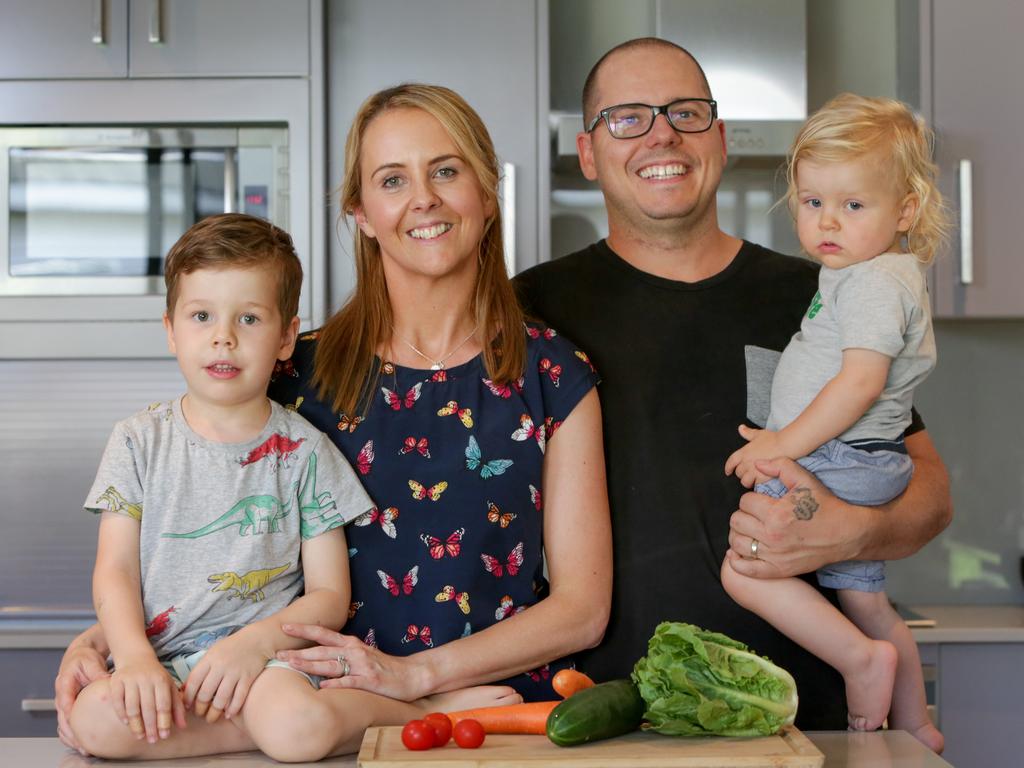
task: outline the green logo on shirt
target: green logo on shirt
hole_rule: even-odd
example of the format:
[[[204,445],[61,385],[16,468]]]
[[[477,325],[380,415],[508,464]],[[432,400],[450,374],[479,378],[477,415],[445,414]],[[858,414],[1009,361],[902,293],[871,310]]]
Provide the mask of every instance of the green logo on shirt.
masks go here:
[[[807,319],[814,319],[815,317],[823,307],[820,291],[818,291],[813,298],[807,313]]]

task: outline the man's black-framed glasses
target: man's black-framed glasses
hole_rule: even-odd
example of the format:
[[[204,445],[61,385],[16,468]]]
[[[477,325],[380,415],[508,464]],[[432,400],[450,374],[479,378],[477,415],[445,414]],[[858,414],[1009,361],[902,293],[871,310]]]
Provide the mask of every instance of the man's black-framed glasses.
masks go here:
[[[699,133],[707,131],[712,125],[717,116],[717,102],[711,99],[697,98],[684,98],[659,106],[637,103],[616,105],[601,110],[586,129],[588,133],[592,132],[599,122],[603,119],[611,136],[618,139],[627,139],[643,136],[651,130],[657,115],[662,114],[676,131],[684,133]]]

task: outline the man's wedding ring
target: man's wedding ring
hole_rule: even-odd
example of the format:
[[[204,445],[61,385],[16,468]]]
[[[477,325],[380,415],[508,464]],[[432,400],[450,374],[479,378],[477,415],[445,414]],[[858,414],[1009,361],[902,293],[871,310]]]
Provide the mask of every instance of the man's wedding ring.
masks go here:
[[[349,675],[350,671],[350,666],[344,655],[340,654],[336,658],[337,661],[342,668],[339,677],[344,677]]]
[[[757,539],[752,539],[750,546],[750,556],[754,559],[758,559],[759,543]]]

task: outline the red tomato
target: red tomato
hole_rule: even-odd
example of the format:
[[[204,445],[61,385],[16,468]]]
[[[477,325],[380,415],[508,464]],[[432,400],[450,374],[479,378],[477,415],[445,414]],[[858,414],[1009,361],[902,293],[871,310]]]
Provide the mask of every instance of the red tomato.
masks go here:
[[[419,719],[415,719],[408,722],[403,728],[401,735],[402,743],[407,749],[414,750],[425,750],[433,747],[435,739],[435,732],[432,726],[424,720]]]
[[[456,723],[453,730],[454,739],[458,746],[462,748],[473,749],[477,748],[483,744],[485,737],[485,732],[483,727],[476,719],[463,719]]]
[[[436,712],[425,715],[423,719],[434,729],[435,736],[434,747],[444,747],[452,737],[452,726],[451,721],[446,714]]]

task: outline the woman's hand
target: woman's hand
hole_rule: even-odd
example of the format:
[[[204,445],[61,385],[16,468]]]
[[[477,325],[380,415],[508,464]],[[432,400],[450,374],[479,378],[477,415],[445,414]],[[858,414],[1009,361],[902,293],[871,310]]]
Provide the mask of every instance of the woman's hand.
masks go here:
[[[304,672],[325,678],[321,683],[322,688],[351,688],[364,690],[404,701],[413,701],[434,692],[428,673],[416,657],[423,654],[414,654],[409,657],[394,657],[365,644],[358,638],[341,634],[316,625],[300,624],[283,624],[282,629],[287,634],[317,643],[314,647],[297,650],[278,651],[277,658]]]
[[[56,708],[58,723],[58,737],[63,744],[83,755],[88,755],[78,742],[69,724],[70,712],[80,692],[90,683],[101,678],[109,677],[104,656],[92,646],[84,643],[73,643],[64,654],[54,683]]]
[[[204,717],[208,723],[215,723],[223,714],[228,720],[237,715],[241,710],[252,684],[265,667],[269,658],[247,637],[244,630],[220,639],[214,643],[190,672],[184,686],[183,695],[185,706],[193,710],[197,716]]]

